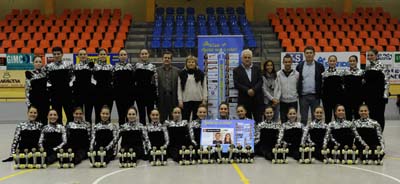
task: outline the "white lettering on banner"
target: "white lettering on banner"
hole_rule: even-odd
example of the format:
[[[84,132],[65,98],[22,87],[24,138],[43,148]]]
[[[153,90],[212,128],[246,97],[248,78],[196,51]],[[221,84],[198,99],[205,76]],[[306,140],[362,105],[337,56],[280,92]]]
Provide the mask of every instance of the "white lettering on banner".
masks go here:
[[[400,52],[379,52],[377,56],[379,61],[383,64],[385,65],[385,73],[389,74],[390,78],[389,82],[391,83],[389,84],[400,84]],[[367,59],[367,67],[370,63]],[[367,52],[366,55],[367,57]]]
[[[349,56],[356,55],[359,59],[360,57],[360,53],[358,52],[316,52],[314,57],[316,61],[323,64],[325,68],[328,68],[328,60],[329,56],[334,55],[337,57],[337,68],[341,70],[343,70],[349,67],[348,60]],[[293,61],[292,67],[293,69],[302,61],[304,61],[304,54],[301,52],[282,52],[281,55],[281,68],[283,68],[283,64],[282,63],[283,57],[287,54],[291,56]],[[358,62],[358,67],[360,67],[360,62]]]

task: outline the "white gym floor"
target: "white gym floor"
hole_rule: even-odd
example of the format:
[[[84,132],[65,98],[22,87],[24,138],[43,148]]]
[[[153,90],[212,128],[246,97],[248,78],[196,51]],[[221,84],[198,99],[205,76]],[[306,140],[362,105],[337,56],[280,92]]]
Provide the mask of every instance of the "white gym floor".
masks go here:
[[[216,164],[206,165],[181,166],[169,159],[168,166],[150,166],[147,161],[139,161],[137,168],[121,169],[118,165],[118,160],[111,161],[107,168],[90,168],[88,159],[73,169],[58,169],[55,164],[46,169],[35,169],[13,170],[13,162],[0,163],[0,183],[8,183],[12,184],[27,183],[54,184],[97,184],[116,183],[120,184],[127,183],[172,183],[176,184],[199,183],[238,184],[245,183],[299,183],[318,184],[322,183],[329,184],[341,184],[352,183],[375,184],[379,183],[384,184],[400,183],[400,120],[387,120],[384,135],[386,146],[386,154],[383,166],[369,165],[326,165],[320,162],[309,165],[303,165],[299,164],[293,159],[289,159],[289,164],[281,165],[275,165],[263,158],[257,157],[254,164],[226,164],[220,165]],[[15,120],[0,121],[0,158],[3,159],[9,156],[11,142],[17,121]],[[8,114],[1,113],[1,117],[9,116],[13,116],[13,111],[8,110]],[[18,110],[10,104],[9,104],[11,109]],[[18,115],[16,119],[25,119]]]

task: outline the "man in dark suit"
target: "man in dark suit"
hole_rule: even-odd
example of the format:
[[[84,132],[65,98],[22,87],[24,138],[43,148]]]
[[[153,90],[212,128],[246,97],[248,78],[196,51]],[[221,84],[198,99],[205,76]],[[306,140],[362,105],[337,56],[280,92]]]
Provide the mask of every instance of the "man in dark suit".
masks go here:
[[[298,92],[299,94],[301,121],[305,126],[308,120],[308,116],[309,108],[311,109],[312,120],[316,119],[315,118],[313,113],[316,107],[320,105],[321,94],[322,84],[322,74],[324,71],[324,65],[314,60],[315,54],[315,50],[312,46],[308,46],[304,49],[305,61],[300,62],[295,69],[299,72],[299,79],[297,85]]]
[[[242,59],[242,64],[237,67],[233,70],[234,85],[236,89],[238,89],[239,94],[238,95],[238,104],[242,105],[246,108],[247,112],[246,116],[251,119],[254,119],[256,123],[261,122],[261,116],[263,109],[263,94],[262,87],[263,83],[261,71],[257,66],[253,66],[252,61],[252,51],[248,49],[242,51],[241,55]]]

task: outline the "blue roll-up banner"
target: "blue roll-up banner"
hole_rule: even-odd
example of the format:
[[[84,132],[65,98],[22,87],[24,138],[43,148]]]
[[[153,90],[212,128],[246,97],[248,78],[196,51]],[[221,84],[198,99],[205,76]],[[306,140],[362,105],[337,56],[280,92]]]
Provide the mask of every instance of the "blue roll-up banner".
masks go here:
[[[240,145],[244,148],[247,144],[251,146],[254,152],[254,120],[203,120],[201,126],[201,136],[200,145],[205,146],[203,147],[210,146],[214,146],[219,143],[222,147],[222,152],[227,152],[230,144],[234,144],[236,146]]]
[[[236,100],[233,99],[238,97],[233,86],[233,68],[237,67],[240,63],[240,54],[243,49],[244,44],[242,35],[198,35],[198,65],[200,69],[206,71],[208,80],[208,115],[212,118],[218,118],[218,107],[221,102],[229,102],[230,116],[232,119],[235,115],[235,114]]]

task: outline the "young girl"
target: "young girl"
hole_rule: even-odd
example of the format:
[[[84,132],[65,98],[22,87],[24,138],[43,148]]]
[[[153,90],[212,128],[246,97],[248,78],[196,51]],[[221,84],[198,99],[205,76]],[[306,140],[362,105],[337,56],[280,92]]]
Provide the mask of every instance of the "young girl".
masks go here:
[[[322,97],[323,105],[325,112],[325,122],[328,123],[332,120],[332,115],[334,112],[334,107],[338,104],[339,104],[343,94],[344,94],[342,85],[342,77],[343,73],[337,70],[336,67],[337,62],[337,58],[335,55],[331,55],[328,59],[328,63],[329,67],[328,70],[322,73],[323,84],[322,87]]]
[[[324,136],[325,138],[328,134],[328,125],[324,122],[323,118],[324,112],[323,107],[319,106],[315,108],[314,115],[315,119],[311,122],[305,127],[301,141],[302,146],[303,145],[307,145],[314,146],[315,148],[315,152],[314,150],[313,155],[316,159],[320,160],[323,160],[323,156],[321,152],[323,146]]]
[[[79,61],[81,61],[74,66],[74,72],[75,80],[73,84],[73,90],[75,105],[84,109],[85,115],[85,120],[92,124],[92,114],[95,101],[94,94],[96,93],[95,89],[95,85],[93,81],[93,75],[94,63],[88,59],[87,51],[84,49],[80,49],[78,53]]]
[[[295,160],[299,160],[300,156],[299,149],[301,142],[301,138],[303,134],[303,124],[298,121],[297,120],[297,112],[295,108],[289,108],[288,115],[287,113],[288,120],[287,122],[283,124],[284,134],[283,141],[288,145],[289,151],[289,155],[295,159]]]
[[[115,159],[117,146],[118,132],[118,126],[110,122],[110,108],[107,106],[103,106],[101,109],[100,113],[101,121],[96,124],[93,128],[91,137],[90,150],[97,151],[99,151],[102,146],[106,152],[106,156],[104,157],[104,161],[107,165],[111,160]],[[96,159],[95,160],[91,160],[92,164],[94,164],[94,162],[100,162],[98,161],[100,160]]]
[[[197,116],[195,112],[200,104],[205,104],[207,100],[207,81],[204,74],[197,66],[197,58],[191,55],[186,58],[185,68],[179,73],[178,82],[178,95],[179,107],[183,109],[182,116],[184,120],[189,120],[191,114],[193,113],[193,119],[197,119]]]
[[[157,80],[158,76],[156,70],[156,66],[149,61],[149,51],[146,49],[141,49],[139,55],[140,57],[139,62],[136,63],[135,77],[136,91],[137,98],[136,101],[139,113],[140,122],[146,126],[146,115],[150,121],[150,114],[156,103],[157,95],[157,89],[158,85]]]
[[[344,106],[340,104],[336,106],[335,111],[336,120],[328,124],[328,135],[327,133],[324,139],[323,147],[328,148],[331,150],[335,146],[340,150],[342,150],[347,145],[349,149],[350,148],[354,145],[354,139],[356,139],[361,142],[362,142],[362,140],[352,122],[345,119],[345,110]],[[336,158],[340,159],[340,156]],[[340,160],[335,160],[337,162]]]
[[[200,105],[197,109],[197,115],[198,119],[191,121],[191,123],[189,125],[189,131],[191,140],[193,145],[195,145],[196,148],[198,148],[200,144],[201,126],[201,120],[205,120],[207,116],[207,107],[204,105]]]
[[[147,130],[150,142],[150,145],[153,149],[153,147],[156,147],[156,149],[160,149],[160,147],[164,147],[166,150],[169,144],[169,136],[168,132],[167,127],[163,125],[160,121],[160,115],[158,110],[154,109],[153,109],[150,114],[151,121],[147,126]]]
[[[102,106],[107,105],[111,113],[113,102],[112,76],[113,67],[111,64],[107,64],[107,54],[106,50],[102,48],[98,50],[98,61],[94,69],[93,76],[96,84],[95,91],[96,89],[95,100],[96,104],[95,105],[95,113],[96,117],[95,122],[100,122],[101,120],[100,113],[101,115]]]
[[[50,101],[49,100],[49,95],[47,89],[47,83],[48,79],[45,72],[44,71],[42,65],[42,58],[39,56],[35,56],[34,59],[34,71],[27,71],[25,72],[26,76],[25,95],[26,93],[26,103],[28,107],[33,106],[37,107],[38,115],[37,119],[42,123],[47,122],[47,114],[49,110]]]
[[[61,124],[57,123],[58,119],[58,115],[56,110],[53,109],[49,111],[48,116],[48,124],[44,126],[41,132],[39,140],[39,147],[44,149],[45,152],[47,152],[46,164],[50,164],[54,163],[57,159],[57,152],[67,143],[67,139],[65,127]]]
[[[67,148],[71,148],[73,151],[75,156],[74,157],[74,163],[75,165],[79,163],[83,160],[87,158],[87,153],[89,149],[90,143],[91,130],[92,126],[89,122],[83,120],[83,112],[81,107],[76,107],[73,112],[74,121],[73,122],[69,122],[66,124],[67,138]]]
[[[228,120],[229,118],[229,104],[225,102],[222,102],[219,106],[219,118],[217,119],[224,120]]]
[[[233,142],[231,136],[231,134],[230,133],[226,133],[225,135],[223,144],[232,144]]]
[[[359,147],[360,152],[361,151],[367,147],[371,150],[376,150],[379,145],[383,151],[384,149],[384,141],[380,125],[376,121],[369,118],[369,110],[367,105],[361,105],[359,108],[359,113],[360,119],[354,121],[354,125],[356,128],[360,136],[362,141],[358,141],[357,143]],[[384,158],[382,154],[381,159]]]
[[[127,153],[131,147],[136,154],[136,158],[141,159],[146,159],[146,156],[151,147],[150,148],[150,143],[146,127],[142,125],[139,121],[138,123],[137,111],[135,107],[130,107],[127,112],[127,122],[121,125],[119,131],[119,139],[121,139],[121,141],[120,150],[124,149]]]
[[[245,120],[249,120],[246,116],[247,111],[244,107],[243,105],[238,105],[236,109],[238,117],[238,119]]]
[[[36,121],[36,120],[38,116],[38,111],[34,106],[30,106],[28,109],[28,121],[25,121],[18,124],[15,130],[13,141],[11,147],[11,155],[16,153],[16,150],[19,150],[19,152],[23,152],[27,148],[30,152],[32,148],[37,148],[37,144],[39,140],[40,134],[42,127],[43,126],[41,122]],[[10,157],[4,160],[3,161],[3,162],[12,161],[13,159],[14,158]]]
[[[134,105],[135,101],[135,97],[134,92],[135,92],[134,71],[134,66],[127,62],[128,57],[127,52],[124,48],[119,51],[119,62],[115,66],[113,72],[113,85],[115,93],[115,99],[119,118],[118,121],[121,126],[125,121],[125,116],[127,111],[130,107]]]
[[[362,91],[363,79],[363,74],[364,74],[363,70],[357,67],[358,60],[358,56],[353,55],[349,57],[349,61],[350,68],[344,72],[343,80],[344,86],[345,102],[344,102],[346,110],[346,119],[350,121],[355,119],[359,119],[358,109],[362,103],[363,99],[362,100],[363,89]]]
[[[385,120],[385,116],[384,118],[386,102],[388,102],[389,92],[389,76],[385,74],[385,67],[378,59],[378,52],[376,49],[372,49],[367,52],[367,61],[368,59],[367,66],[365,71],[364,78],[365,82],[363,88],[364,94],[364,100],[367,106],[375,108],[370,110],[370,118],[377,120],[381,127],[384,132]]]
[[[188,124],[187,120],[182,120],[181,109],[180,107],[174,107],[172,111],[172,120],[168,121],[169,120],[166,120],[165,125],[167,127],[170,140],[168,148],[168,152],[173,159],[178,162],[180,157],[179,152],[182,148],[182,146],[189,147],[191,144],[191,140],[190,140]]]
[[[273,156],[272,149],[277,145],[281,145],[281,142],[283,138],[284,132],[281,123],[280,123],[273,121],[274,112],[273,107],[269,106],[265,108],[264,115],[264,121],[257,124],[255,128],[255,150],[256,154],[263,156],[265,159],[270,160],[274,159],[274,154]]]

